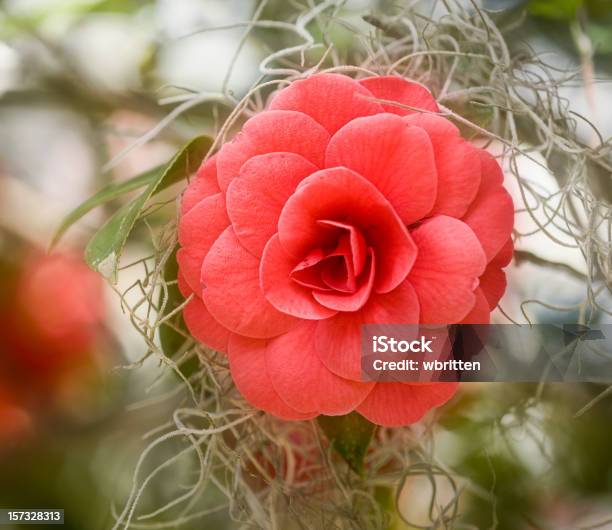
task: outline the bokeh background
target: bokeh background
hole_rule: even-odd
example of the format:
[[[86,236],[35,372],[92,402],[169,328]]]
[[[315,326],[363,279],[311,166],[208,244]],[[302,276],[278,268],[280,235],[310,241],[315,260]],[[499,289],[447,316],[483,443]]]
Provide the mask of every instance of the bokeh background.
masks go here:
[[[250,0],[0,0],[0,508],[64,508],[67,529],[111,529],[114,512],[130,489],[135,464],[149,437],[173,406],[172,400],[157,400],[172,384],[154,361],[138,363],[144,346],[121,309],[117,293],[84,265],[80,255],[89,236],[118,205],[114,202],[90,213],[68,232],[52,254],[46,252],[61,219],[102,185],[127,179],[166,160],[195,134],[214,134],[232,106],[219,102],[224,94],[239,99],[259,77],[259,63],[273,50],[292,44],[296,37],[279,29],[256,28],[243,40],[244,25],[261,5]],[[601,385],[482,385],[467,385],[441,415],[436,451],[447,464],[475,483],[462,505],[461,528],[540,529],[612,528],[612,400]],[[612,3],[608,0],[487,0],[483,6],[515,21],[507,36],[510,46],[529,46],[562,72],[577,71],[577,76],[560,90],[576,112],[588,118],[609,143],[612,133]],[[551,269],[532,262],[512,265],[513,288],[502,304],[507,313],[520,319],[520,300],[539,297],[555,304],[571,304],[583,298],[584,259],[577,249],[560,249],[545,238],[533,237],[520,249],[564,266]],[[400,484],[393,528],[413,528],[403,518],[425,525],[431,483],[415,477]],[[141,501],[153,511],[193,473],[187,467],[150,487]],[[340,12],[346,22],[367,31],[362,15],[372,9],[384,13],[399,1],[350,0]],[[128,149],[193,93],[209,93],[210,99],[188,109],[141,147]],[[270,0],[263,8],[261,19],[289,20],[309,1]],[[185,523],[184,528],[234,528],[226,513],[218,512]],[[149,250],[144,230],[130,240],[125,260],[136,260]],[[558,187],[552,176],[525,160],[523,168],[546,189]],[[350,32],[334,35],[340,55],[350,58],[355,43]],[[540,306],[533,315],[538,321],[555,321],[559,315]],[[219,494],[212,490],[196,501],[205,510]],[[128,268],[121,273],[119,290],[136,280]],[[585,143],[592,141],[592,130],[586,126],[579,131]],[[437,495],[450,495],[449,486],[439,483]],[[530,219],[518,218],[522,230],[528,231]],[[153,516],[137,524],[155,524],[160,519]],[[572,321],[579,316],[565,313],[561,319]]]

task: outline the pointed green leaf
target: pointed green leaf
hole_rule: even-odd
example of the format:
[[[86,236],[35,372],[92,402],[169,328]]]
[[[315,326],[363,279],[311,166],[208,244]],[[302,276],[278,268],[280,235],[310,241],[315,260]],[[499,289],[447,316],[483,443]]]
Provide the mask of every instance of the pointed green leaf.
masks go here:
[[[179,181],[196,171],[205,155],[212,145],[212,138],[205,136],[195,138],[184,147],[163,170],[157,173],[147,186],[142,194],[132,201],[126,204],[108,220],[89,242],[85,251],[85,258],[90,267],[116,282],[117,269],[121,254],[126,241],[146,203],[157,190],[175,183]]]
[[[149,184],[164,171],[167,165],[159,165],[149,170],[126,181],[109,184],[100,190],[94,195],[85,201],[72,211],[64,218],[54,234],[50,247],[53,248],[70,227],[90,211],[129,192],[133,191]],[[158,191],[162,190],[161,186]]]
[[[318,423],[329,440],[333,448],[347,463],[352,470],[359,474],[363,473],[363,464],[366,453],[373,436],[376,426],[354,411],[349,414],[342,416],[318,416]]]

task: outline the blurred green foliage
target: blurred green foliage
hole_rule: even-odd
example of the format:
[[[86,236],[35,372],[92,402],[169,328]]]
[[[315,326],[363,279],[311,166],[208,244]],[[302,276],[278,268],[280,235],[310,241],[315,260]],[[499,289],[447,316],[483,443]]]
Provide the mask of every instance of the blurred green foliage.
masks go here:
[[[562,20],[571,20],[576,17],[578,9],[584,5],[585,1],[583,0],[531,0],[528,4],[528,9],[530,13],[536,16],[540,16],[546,18]]]
[[[603,399],[577,418],[576,413],[582,404],[592,402],[606,386],[595,384],[550,384],[543,388],[541,399],[535,399],[539,391],[536,384],[490,384],[475,393],[467,392],[445,409],[440,423],[452,433],[453,451],[457,458],[453,468],[459,475],[471,481],[475,487],[462,505],[461,523],[478,528],[496,527],[500,530],[514,530],[570,528],[555,519],[559,506],[562,512],[575,515],[597,503],[608,504],[612,491],[612,453],[609,448],[612,437],[612,406]]]
[[[522,46],[535,36],[546,39],[581,63],[592,61],[598,71],[612,73],[612,62],[609,57],[612,52],[612,0],[485,0],[484,7],[490,9],[499,23],[509,22],[511,26],[516,21],[521,20],[520,24],[506,33],[509,45],[515,49]],[[524,19],[520,19],[523,14],[527,15]]]
[[[64,15],[72,18],[73,25],[92,14],[99,13],[132,14],[137,10],[147,5],[153,4],[153,0],[67,0],[62,2],[56,2],[42,3],[25,13],[7,15],[6,11],[3,12],[3,2],[0,0],[0,13],[5,15],[0,21],[0,38],[8,38],[19,35],[25,31],[37,31],[51,16]]]
[[[530,0],[528,3],[528,9],[531,14],[542,17],[559,20],[573,20],[577,16],[579,9],[585,9],[590,16],[597,17],[608,15],[612,10],[612,3],[608,0]]]

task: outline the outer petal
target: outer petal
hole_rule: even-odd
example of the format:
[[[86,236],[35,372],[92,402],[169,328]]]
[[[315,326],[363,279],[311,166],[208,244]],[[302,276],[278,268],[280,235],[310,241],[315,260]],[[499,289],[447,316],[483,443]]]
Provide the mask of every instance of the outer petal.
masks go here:
[[[482,181],[477,196],[462,219],[474,231],[481,243],[487,257],[487,261],[492,260],[505,244],[510,236],[514,221],[514,207],[511,197],[501,184],[500,180],[503,176],[498,164],[488,153],[481,151]]]
[[[181,204],[181,215],[184,215],[199,202],[203,199],[209,196],[221,192],[217,182],[216,169],[216,154],[204,162],[198,170],[194,179],[189,184],[183,194]]]
[[[512,258],[514,247],[512,239],[510,237],[507,242],[497,254],[489,263],[484,273],[479,279],[479,285],[489,304],[490,310],[493,311],[498,304],[506,289],[507,285],[506,273],[501,269],[509,264]]]
[[[329,135],[325,129],[311,118],[305,114],[293,111],[277,111],[271,110],[262,112],[248,120],[244,125],[241,132],[230,142],[225,144],[218,154],[217,163],[217,177],[221,191],[226,191],[231,181],[237,176],[243,164],[252,157],[262,154],[276,152],[290,152],[300,155],[318,167],[323,167],[325,149],[329,139]]]
[[[209,348],[225,353],[228,351],[228,341],[231,333],[214,319],[202,301],[202,300],[194,296],[187,304],[183,310],[183,316],[186,324],[191,334],[199,341]]]
[[[190,209],[181,218],[178,229],[179,242],[182,247],[177,253],[179,268],[190,287],[197,295],[201,297],[201,286],[200,277],[202,264],[206,255],[218,237],[230,223],[225,207],[225,201],[220,192],[202,200],[195,206]]]
[[[280,312],[271,305],[263,295],[259,283],[259,260],[253,256],[240,244],[231,227],[228,227],[213,245],[204,262],[202,269],[202,281],[204,285],[203,300],[212,315],[223,325],[233,332],[253,338],[266,338],[278,335],[288,330],[297,322],[294,317]]]
[[[260,257],[267,242],[277,231],[277,224],[282,208],[299,183],[306,177],[317,170],[317,167],[301,156],[291,153],[270,153],[252,158],[243,165],[237,178],[232,181],[227,192],[227,209],[236,235],[244,247],[256,256]]]
[[[270,103],[270,109],[299,111],[310,116],[332,134],[354,118],[375,114],[383,112],[382,106],[372,100],[373,94],[356,81],[347,76],[339,74],[318,74],[303,80],[298,80],[276,93]]]
[[[475,301],[473,290],[486,265],[485,255],[479,242],[472,231],[461,221],[445,216],[439,216],[426,221],[410,233],[418,247],[418,256],[409,278],[417,293],[421,309],[421,322],[427,324],[449,324],[457,322],[464,318],[474,305]]]
[[[178,232],[179,243],[182,247],[196,250],[204,255],[206,254],[220,234],[229,226],[230,220],[227,214],[225,200],[221,193],[217,193],[204,199],[182,216],[179,223]]]
[[[201,270],[204,257],[202,252],[191,250],[192,249],[179,248],[176,256],[180,274],[182,275],[185,284],[189,287],[189,291],[195,293],[200,299],[202,295],[201,274]]]
[[[317,415],[317,412],[302,413],[288,406],[275,391],[267,371],[265,353],[266,341],[259,339],[251,339],[233,334],[230,339],[228,355],[232,377],[239,391],[251,405],[286,420],[302,420],[311,418]]]
[[[290,275],[298,261],[287,254],[279,242],[278,235],[274,235],[266,246],[261,260],[260,277],[262,291],[269,302],[280,311],[296,317],[308,319],[323,319],[334,315],[337,311],[325,307],[318,303],[312,295],[311,289],[304,287],[291,279]]]
[[[375,76],[360,80],[359,83],[370,91],[376,98],[390,101],[394,101],[404,105],[433,112],[439,112],[439,108],[434,98],[428,89],[416,82],[407,80],[403,78],[395,76]],[[388,104],[382,104],[384,111],[396,114],[402,116],[413,113],[417,111]]]
[[[480,284],[480,288],[488,303],[490,311],[493,311],[502,297],[506,289],[507,284],[505,272],[500,268],[494,264],[490,264],[482,275],[479,280]]]
[[[469,205],[475,197],[481,181],[481,171],[478,150],[460,137],[459,131],[451,122],[440,116],[431,114],[413,114],[405,118],[406,122],[424,129],[430,137],[434,152],[438,178],[437,198],[430,215],[447,215],[460,218],[465,213]]]
[[[270,378],[274,387],[284,401],[293,408],[302,411],[315,411],[328,415],[337,415],[346,414],[354,409],[365,398],[375,383],[359,383],[341,378],[332,373],[323,365],[315,351],[314,338],[315,322],[303,322],[289,332],[269,341],[266,350],[266,362]]]
[[[411,384],[387,382],[376,384],[374,389],[356,410],[373,423],[388,427],[397,427],[413,423],[421,419],[426,412],[445,403],[455,394],[459,383],[435,383]]]
[[[355,119],[345,126],[332,137],[327,149],[325,162],[327,167],[343,166],[356,172],[374,184],[393,206],[404,223],[410,224],[420,219],[429,213],[436,199],[437,179],[433,148],[427,133],[420,128],[407,126],[405,121],[393,114],[379,114],[379,115]]]
[[[361,379],[361,360],[362,350],[361,325],[366,324],[417,324],[419,320],[419,305],[415,291],[408,281],[405,281],[388,294],[374,295],[361,311],[354,313],[340,313],[335,317],[318,322],[315,334],[315,342],[318,355],[327,368],[339,376],[357,381]]]
[[[495,264],[499,267],[505,267],[509,264],[512,259],[514,250],[514,245],[512,239],[513,238],[509,238],[502,248],[490,262],[491,264]]]
[[[484,150],[479,150],[481,168],[483,176],[482,180],[490,185],[502,185],[504,180],[504,175],[501,167],[494,157],[488,152]]]
[[[177,285],[180,292],[183,296],[185,298],[189,297],[193,292],[193,291],[187,282],[182,272],[182,271],[178,270]]]
[[[357,174],[345,168],[334,168],[317,172],[303,181],[296,192],[290,197],[282,211],[279,221],[279,238],[282,246],[290,255],[300,258],[313,248],[320,247],[327,227],[322,226],[318,221],[325,220],[341,221],[352,225],[361,230],[367,244],[373,247],[376,253],[377,273],[375,284],[375,292],[389,292],[403,281],[410,270],[416,256],[416,249],[404,225],[389,203],[371,183]]]
[[[490,315],[491,309],[487,300],[481,288],[476,288],[474,292],[475,299],[475,303],[472,309],[460,323],[463,324],[488,324],[490,321]]]

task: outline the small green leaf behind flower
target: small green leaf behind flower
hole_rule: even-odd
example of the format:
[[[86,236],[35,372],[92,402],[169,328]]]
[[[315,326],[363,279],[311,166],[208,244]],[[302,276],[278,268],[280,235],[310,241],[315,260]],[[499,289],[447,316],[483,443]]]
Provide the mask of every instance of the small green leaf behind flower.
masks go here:
[[[364,459],[373,436],[376,426],[357,413],[353,412],[343,416],[319,416],[317,419],[320,426],[330,442],[333,449],[346,461],[350,468],[358,474],[362,474],[364,466]]]
[[[160,292],[160,306],[165,302],[161,317],[165,317],[169,315],[185,301],[180,291],[176,282],[178,275],[178,264],[176,258],[176,248],[166,262],[164,269],[164,282],[167,284],[165,292]],[[159,329],[159,336],[162,349],[167,356],[172,357],[178,351],[185,341],[185,336],[180,333],[180,331],[187,333],[186,327],[181,311],[166,324],[162,324]]]
[[[185,299],[179,289],[177,281],[178,275],[178,264],[176,258],[176,247],[166,262],[164,269],[164,280],[167,289],[160,292],[159,303],[163,308],[161,317],[171,317],[159,326],[158,331],[161,349],[168,358],[173,358],[184,349],[185,342],[189,340],[189,333],[183,317],[182,311],[175,312],[184,303]],[[188,377],[197,371],[199,365],[197,357],[193,357],[181,363],[179,369],[184,376]]]

